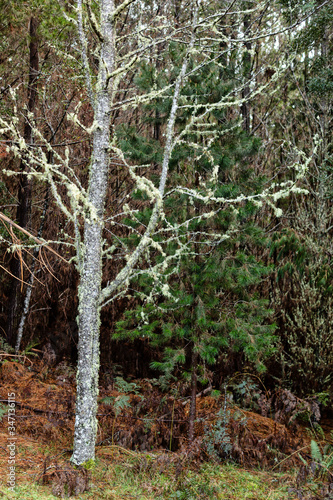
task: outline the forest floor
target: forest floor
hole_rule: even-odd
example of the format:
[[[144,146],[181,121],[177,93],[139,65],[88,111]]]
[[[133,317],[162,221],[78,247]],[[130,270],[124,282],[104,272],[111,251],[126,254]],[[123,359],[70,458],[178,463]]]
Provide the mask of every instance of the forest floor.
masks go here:
[[[224,396],[203,395],[197,399],[196,440],[189,446],[186,437],[189,401],[173,391],[165,393],[149,380],[127,382],[121,379],[101,387],[98,414],[99,423],[96,452],[96,463],[91,470],[74,470],[69,463],[74,425],[75,395],[75,372],[66,362],[51,368],[39,361],[7,357],[0,366],[0,498],[31,500],[64,497],[75,494],[80,499],[174,499],[178,500],[215,499],[255,499],[259,500],[290,499],[306,499],[317,500],[333,498],[333,476],[330,468],[331,446],[330,422],[321,422],[321,437],[301,423],[290,419],[291,400],[284,395],[275,407],[279,409],[280,423],[273,419],[277,415],[264,416],[226,401]],[[15,491],[8,490],[9,459],[15,460]],[[9,436],[8,411],[11,407],[16,410],[12,414],[14,435]],[[312,457],[311,440],[315,438],[318,445],[317,457]],[[280,402],[284,402],[284,415]]]

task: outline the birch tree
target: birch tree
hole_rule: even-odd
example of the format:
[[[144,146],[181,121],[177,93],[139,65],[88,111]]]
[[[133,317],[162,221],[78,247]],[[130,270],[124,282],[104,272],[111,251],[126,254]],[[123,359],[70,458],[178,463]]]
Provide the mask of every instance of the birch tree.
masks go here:
[[[220,195],[217,186],[219,167],[209,149],[216,136],[216,121],[211,112],[233,106],[240,109],[245,102],[277,85],[280,75],[288,65],[287,58],[276,70],[270,81],[257,88],[247,81],[214,102],[208,96],[206,101],[198,101],[195,95],[187,95],[183,90],[187,79],[215,60],[219,65],[223,50],[226,56],[238,45],[249,50],[242,35],[240,39],[235,38],[236,26],[250,9],[254,19],[265,12],[265,5],[246,2],[246,12],[234,10],[237,3],[227,1],[217,12],[216,5],[201,4],[201,0],[192,0],[183,15],[181,26],[172,26],[167,17],[157,14],[151,20],[144,17],[145,4],[127,0],[116,6],[113,0],[77,0],[75,15],[66,18],[77,26],[78,36],[77,50],[80,54],[82,73],[94,118],[90,128],[79,122],[79,107],[67,117],[92,136],[92,152],[86,183],[81,181],[71,163],[71,151],[68,147],[60,153],[52,148],[29,114],[28,118],[34,130],[35,146],[32,150],[18,131],[18,117],[8,120],[0,118],[1,132],[12,137],[11,150],[29,164],[29,175],[48,183],[54,198],[73,228],[73,232],[63,244],[74,246],[76,253],[74,261],[80,277],[78,318],[79,332],[75,431],[72,464],[79,465],[94,459],[97,428],[97,412],[100,316],[102,307],[126,293],[132,280],[143,272],[151,274],[153,285],[146,299],[151,301],[157,293],[171,299],[167,279],[183,255],[191,253],[193,234],[185,235],[190,221],[180,211],[171,222],[166,216],[165,205],[171,196],[185,197],[203,207],[199,214],[192,213],[190,220],[212,219],[226,204],[234,211],[247,199],[260,206],[265,200],[279,217],[281,211],[276,205],[277,200],[299,191],[298,184],[311,158],[304,159],[295,165],[293,178],[255,193],[226,197]],[[129,112],[156,98],[167,101],[168,116],[163,131],[162,150],[159,164],[151,172],[150,165],[137,165],[122,151],[113,118],[121,111],[123,121]],[[155,79],[145,94],[136,92],[132,77],[154,50],[164,50],[167,57],[171,51],[176,51],[174,67],[165,68],[166,82],[159,87]],[[170,183],[169,166],[175,146],[185,143],[192,153],[189,163],[199,164],[202,158],[210,165],[205,176],[193,175],[196,179],[194,185],[182,184]],[[114,213],[106,206],[109,169],[111,162],[117,162],[126,170],[130,189]],[[147,221],[139,221],[131,196],[137,190],[144,196],[149,216]],[[109,260],[121,263],[119,271],[103,286],[103,264]],[[216,245],[231,235],[213,231],[202,235],[201,239]],[[131,247],[120,239],[115,228],[120,225],[134,236],[135,246]],[[180,130],[176,124],[181,111],[186,117],[185,124]],[[138,229],[127,223],[128,218],[140,225]],[[231,30],[226,29],[231,15],[234,25]],[[268,24],[272,34],[281,27]],[[111,244],[106,244],[106,229],[111,236]],[[251,37],[260,36],[253,25]],[[51,165],[46,154],[51,151],[53,160]],[[173,245],[172,253],[167,251],[171,241]],[[121,91],[128,82],[128,90]]]

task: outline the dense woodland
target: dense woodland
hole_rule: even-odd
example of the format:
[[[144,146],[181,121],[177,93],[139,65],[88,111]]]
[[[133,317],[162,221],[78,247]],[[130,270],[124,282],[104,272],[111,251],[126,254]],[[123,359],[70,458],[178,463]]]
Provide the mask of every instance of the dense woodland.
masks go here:
[[[123,380],[153,380],[162,391],[191,399],[187,430],[189,443],[195,439],[196,395],[202,391],[228,394],[241,406],[265,413],[277,391],[286,391],[330,417],[333,398],[332,198],[333,186],[333,5],[331,1],[279,0],[264,2],[248,0],[193,1],[168,0],[159,4],[149,0],[119,2],[99,1],[0,0],[0,218],[0,345],[2,353],[34,353],[52,368],[65,361],[73,367],[77,366],[79,338],[84,336],[84,287],[95,276],[83,271],[89,248],[101,264],[96,321],[93,351],[100,350],[99,385],[105,388]],[[105,202],[94,208],[92,180],[100,140],[108,168],[101,183],[105,189]],[[101,94],[109,100],[103,137],[98,135]],[[96,219],[100,227],[101,255],[87,237]],[[102,13],[111,7],[109,18]]]

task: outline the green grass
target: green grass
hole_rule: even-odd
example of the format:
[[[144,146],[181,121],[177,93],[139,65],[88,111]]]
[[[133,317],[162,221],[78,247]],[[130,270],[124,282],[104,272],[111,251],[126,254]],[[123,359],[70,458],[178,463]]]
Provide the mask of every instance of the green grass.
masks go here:
[[[177,457],[170,455],[129,454],[118,451],[113,455],[100,453],[94,469],[91,474],[91,490],[76,497],[81,500],[96,499],[123,500],[156,500],[160,499],[179,500],[244,500],[248,499],[259,500],[292,500],[287,488],[292,479],[290,475],[251,470],[251,472],[236,466],[228,464],[220,465],[210,463],[192,467],[182,465]],[[16,489],[14,493],[0,485],[0,498],[32,500],[47,500],[56,498],[51,494],[51,486],[41,486],[31,482],[23,482],[18,476]]]
[[[12,491],[0,486],[0,498],[8,499],[12,499],[37,500],[53,500],[56,498],[51,492],[50,488],[46,487],[42,487],[35,484],[29,484],[27,483],[23,485],[17,485],[15,488],[15,492]]]

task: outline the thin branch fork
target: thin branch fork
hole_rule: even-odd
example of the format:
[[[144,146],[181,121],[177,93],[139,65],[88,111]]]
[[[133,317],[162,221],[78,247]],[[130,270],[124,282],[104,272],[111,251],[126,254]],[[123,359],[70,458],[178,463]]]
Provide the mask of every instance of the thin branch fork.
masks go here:
[[[8,223],[31,238],[37,243],[40,245],[45,246],[45,247],[59,258],[68,264],[69,264],[69,262],[57,252],[48,245],[47,246],[46,242],[38,238],[33,235],[28,231],[17,224],[8,217],[1,212],[0,213],[0,219],[3,221]]]

